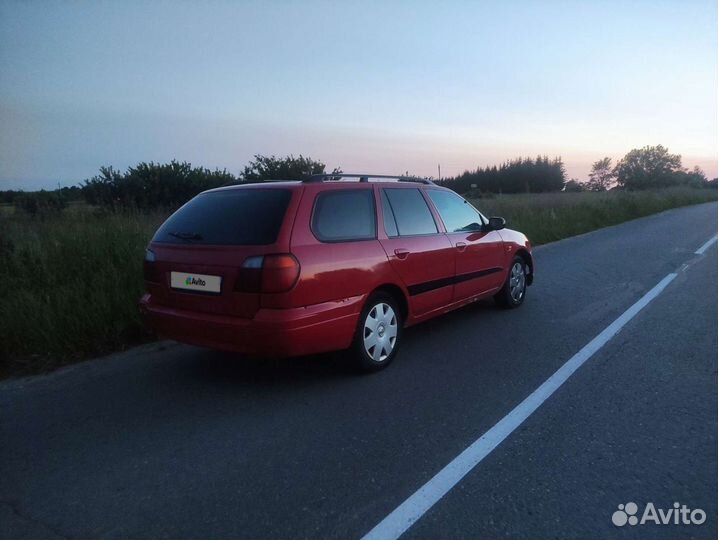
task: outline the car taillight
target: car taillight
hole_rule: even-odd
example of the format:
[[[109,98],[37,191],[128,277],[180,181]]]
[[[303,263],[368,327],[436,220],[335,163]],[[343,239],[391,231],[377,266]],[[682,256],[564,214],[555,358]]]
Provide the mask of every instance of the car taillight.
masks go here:
[[[300,270],[300,266],[297,260],[293,255],[287,254],[269,255],[264,257],[264,262],[262,270],[262,292],[267,293],[274,293],[287,291],[293,287],[299,276]]]
[[[239,271],[235,285],[235,290],[242,292],[267,293],[277,293],[287,291],[293,287],[299,277],[300,265],[296,258],[290,254],[271,254],[273,255],[255,256],[246,259]]]

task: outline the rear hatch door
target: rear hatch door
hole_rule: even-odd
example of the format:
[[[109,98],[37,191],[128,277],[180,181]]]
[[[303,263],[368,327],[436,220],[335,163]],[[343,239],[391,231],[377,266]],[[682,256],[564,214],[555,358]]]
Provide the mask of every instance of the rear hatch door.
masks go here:
[[[146,285],[152,296],[152,302],[163,306],[203,313],[251,318],[260,306],[260,292],[242,292],[240,269],[248,258],[288,251],[292,222],[299,196],[299,189],[287,186],[266,187],[245,186],[210,191],[200,194],[175,212],[158,230],[152,240],[149,248],[155,258],[154,262],[145,262]]]

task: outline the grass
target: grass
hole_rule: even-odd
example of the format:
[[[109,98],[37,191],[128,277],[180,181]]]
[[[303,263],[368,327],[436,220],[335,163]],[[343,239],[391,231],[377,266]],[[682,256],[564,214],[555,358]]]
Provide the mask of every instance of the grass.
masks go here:
[[[136,304],[143,291],[142,266],[144,247],[166,214],[106,214],[91,212],[75,212],[66,210],[63,214],[34,219],[17,212],[6,218],[0,217],[0,278],[4,289],[0,309],[0,372],[18,373],[43,371],[75,360],[118,350],[149,338],[140,325]]]
[[[718,193],[714,190],[678,188],[660,191],[640,192],[613,192],[593,193],[589,192],[505,195],[472,199],[472,203],[486,215],[505,217],[507,221],[507,227],[525,232],[535,246],[547,243],[677,207],[718,200]]]
[[[4,288],[0,302],[0,374],[8,374],[41,372],[74,361],[125,348],[152,338],[141,326],[136,306],[143,291],[142,264],[144,249],[153,232],[166,216],[166,212],[113,214],[99,212],[93,208],[72,207],[59,214],[32,218],[17,209],[2,208],[0,215],[0,281]],[[507,195],[473,199],[485,214],[506,217],[509,227],[524,231],[535,244],[545,243],[675,207],[717,200],[717,191],[684,189],[658,192],[562,193],[535,195]]]

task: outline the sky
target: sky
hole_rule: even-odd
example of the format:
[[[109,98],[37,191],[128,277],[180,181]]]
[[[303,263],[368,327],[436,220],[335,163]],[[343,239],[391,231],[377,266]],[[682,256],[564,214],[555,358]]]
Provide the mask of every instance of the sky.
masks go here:
[[[139,162],[179,160],[238,173],[254,154],[303,154],[350,172],[437,176],[439,163],[443,177],[520,156],[562,156],[569,176],[585,181],[592,162],[608,155],[616,161],[633,148],[661,144],[683,156],[684,167],[701,166],[710,178],[718,176],[718,4],[715,0],[639,1],[408,1],[108,2],[23,2],[0,0],[0,189],[33,189],[72,185],[95,175],[103,164],[123,170]]]

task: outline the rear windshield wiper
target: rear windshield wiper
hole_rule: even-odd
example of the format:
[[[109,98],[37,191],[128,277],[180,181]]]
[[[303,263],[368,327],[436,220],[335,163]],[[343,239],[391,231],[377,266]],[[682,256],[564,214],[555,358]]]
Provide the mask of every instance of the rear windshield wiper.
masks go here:
[[[202,240],[202,235],[198,233],[194,232],[169,232],[168,234],[174,237],[185,240]]]

